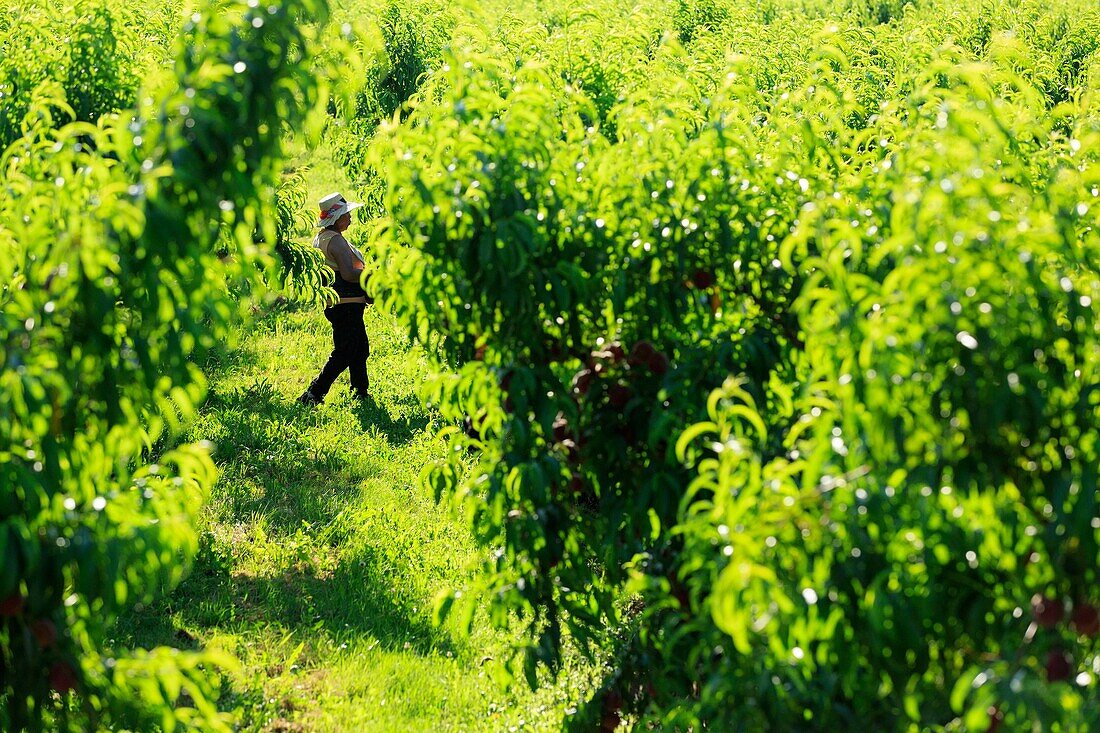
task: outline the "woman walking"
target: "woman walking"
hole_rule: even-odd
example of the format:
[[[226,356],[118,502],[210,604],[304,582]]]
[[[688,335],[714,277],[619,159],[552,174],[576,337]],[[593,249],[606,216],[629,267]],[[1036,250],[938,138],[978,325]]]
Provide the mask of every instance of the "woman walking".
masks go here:
[[[336,296],[324,313],[333,330],[333,349],[325,366],[298,400],[301,404],[316,405],[323,401],[333,383],[344,370],[348,370],[352,389],[359,401],[367,401],[369,384],[366,363],[369,353],[369,344],[363,320],[366,305],[373,302],[361,286],[361,276],[365,266],[365,260],[361,252],[349,243],[342,234],[351,224],[350,212],[363,204],[348,202],[340,193],[333,193],[320,200],[320,217],[316,225],[321,228],[313,243],[324,255],[327,265],[335,271],[334,289]]]

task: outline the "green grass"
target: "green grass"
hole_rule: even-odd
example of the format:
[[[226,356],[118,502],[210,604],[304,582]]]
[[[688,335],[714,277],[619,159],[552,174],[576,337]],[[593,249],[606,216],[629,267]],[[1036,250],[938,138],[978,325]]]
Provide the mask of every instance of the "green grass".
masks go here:
[[[480,625],[469,640],[431,623],[432,597],[440,587],[461,580],[478,552],[462,522],[416,485],[421,466],[443,449],[433,435],[440,424],[416,398],[416,387],[427,367],[421,354],[407,347],[393,319],[370,309],[367,318],[373,351],[369,363],[375,404],[361,407],[350,398],[345,375],[320,408],[299,407],[293,400],[320,367],[329,350],[329,327],[319,312],[276,309],[262,315],[236,348],[208,367],[213,379],[208,400],[189,437],[212,441],[222,473],[206,511],[203,547],[191,576],[166,601],[125,618],[119,631],[136,645],[219,646],[238,656],[242,670],[230,676],[224,706],[239,710],[241,730],[293,731],[550,730],[559,728],[566,709],[581,704],[586,677],[578,664],[557,684],[532,695],[521,682],[503,689],[493,677],[494,664],[505,656],[507,635]]]
[[[506,656],[509,634],[490,629],[482,616],[469,639],[432,624],[432,599],[440,588],[462,582],[478,552],[462,520],[417,485],[420,468],[445,448],[434,436],[441,423],[416,397],[428,364],[391,317],[368,307],[372,404],[361,406],[352,400],[344,374],[320,408],[301,407],[293,401],[321,367],[331,347],[331,332],[320,311],[281,304],[262,312],[236,345],[208,364],[209,398],[187,438],[211,441],[221,474],[202,520],[203,542],[192,574],[174,593],[151,608],[137,609],[119,623],[119,641],[137,646],[220,647],[240,659],[240,669],[228,675],[221,704],[238,715],[240,731],[491,731],[560,729],[567,710],[582,707],[590,676],[576,659],[558,682],[532,694],[522,681],[502,687],[494,671]],[[311,158],[299,150],[293,164],[312,163],[305,173],[311,201],[347,184],[323,147]]]

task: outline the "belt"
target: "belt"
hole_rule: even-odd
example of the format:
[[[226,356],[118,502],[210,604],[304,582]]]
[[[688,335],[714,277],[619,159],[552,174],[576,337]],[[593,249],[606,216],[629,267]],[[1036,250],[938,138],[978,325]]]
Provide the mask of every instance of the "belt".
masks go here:
[[[366,304],[366,296],[352,296],[350,297],[343,297],[333,300],[326,299],[325,304],[326,308],[341,304]]]

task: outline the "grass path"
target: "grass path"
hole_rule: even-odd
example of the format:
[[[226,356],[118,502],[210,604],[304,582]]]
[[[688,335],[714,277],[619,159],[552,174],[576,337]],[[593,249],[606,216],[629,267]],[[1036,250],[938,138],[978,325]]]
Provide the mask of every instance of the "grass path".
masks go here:
[[[431,601],[438,588],[461,579],[477,551],[461,521],[416,486],[420,468],[443,449],[433,435],[439,426],[415,397],[427,366],[422,354],[409,347],[394,319],[368,308],[367,324],[372,346],[369,368],[375,404],[363,408],[352,401],[344,375],[321,408],[303,408],[292,401],[320,368],[330,348],[330,331],[320,312],[290,308],[265,312],[234,348],[209,365],[210,396],[188,438],[213,442],[221,475],[203,519],[204,539],[194,571],[175,593],[153,607],[135,611],[120,623],[119,635],[138,646],[218,646],[240,659],[243,669],[228,680],[222,706],[237,711],[241,731],[476,731],[559,730],[566,712],[579,704],[586,677],[579,665],[556,685],[533,694],[520,682],[505,691],[491,676],[493,660],[502,658],[508,638],[480,621],[471,640],[459,638],[431,623]],[[309,183],[314,199],[336,187],[314,180]],[[335,167],[324,158],[313,174],[333,175]]]

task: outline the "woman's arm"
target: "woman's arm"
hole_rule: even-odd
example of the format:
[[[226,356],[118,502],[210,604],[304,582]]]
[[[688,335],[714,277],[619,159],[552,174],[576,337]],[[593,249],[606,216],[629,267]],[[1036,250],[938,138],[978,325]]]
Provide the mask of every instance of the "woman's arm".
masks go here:
[[[338,265],[341,278],[348,282],[359,284],[361,274],[364,268],[363,264],[354,254],[351,247],[342,235],[337,234],[331,238],[328,248],[329,253]]]

